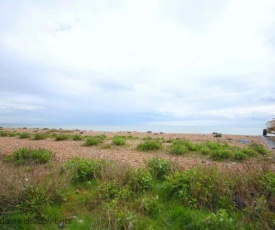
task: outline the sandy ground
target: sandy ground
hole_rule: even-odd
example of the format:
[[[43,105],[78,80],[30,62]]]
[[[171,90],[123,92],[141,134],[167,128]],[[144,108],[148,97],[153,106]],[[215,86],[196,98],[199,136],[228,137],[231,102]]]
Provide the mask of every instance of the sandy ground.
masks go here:
[[[243,139],[249,143],[255,142],[265,145],[263,139],[259,136],[229,135],[223,135],[219,139],[210,134],[206,135],[198,134],[184,134],[162,133],[122,132],[103,132],[87,131],[73,130],[68,134],[77,134],[93,136],[96,135],[105,134],[108,138],[100,146],[83,146],[84,141],[74,141],[70,140],[60,141],[55,141],[52,137],[44,140],[20,139],[17,137],[0,137],[0,154],[4,155],[9,154],[21,147],[44,148],[52,151],[55,155],[54,160],[60,162],[66,161],[66,160],[77,156],[78,157],[115,160],[129,164],[135,167],[143,166],[145,161],[157,156],[175,161],[184,169],[197,165],[216,165],[220,168],[233,169],[240,166],[243,163],[229,162],[215,162],[198,155],[174,156],[165,153],[165,149],[157,152],[142,152],[135,150],[138,143],[142,142],[142,138],[146,137],[170,139],[186,139],[196,143],[203,142],[208,140],[225,142],[235,146],[246,146],[242,143]],[[130,135],[139,139],[135,139],[127,140],[126,146],[118,146],[110,145],[110,148],[104,149],[102,145],[111,144],[111,138],[116,135]],[[40,132],[49,132],[49,130],[35,129],[3,129],[8,131],[27,132],[31,133]],[[272,150],[272,163],[274,160],[275,150]],[[56,133],[61,132],[68,132],[63,130],[56,130]]]

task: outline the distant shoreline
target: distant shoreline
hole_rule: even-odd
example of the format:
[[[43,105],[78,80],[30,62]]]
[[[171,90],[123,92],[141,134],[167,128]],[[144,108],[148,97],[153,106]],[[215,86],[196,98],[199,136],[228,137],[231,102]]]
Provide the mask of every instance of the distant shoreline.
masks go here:
[[[214,132],[231,135],[246,135],[257,136],[262,135],[262,128],[258,127],[229,127],[207,126],[174,126],[152,125],[34,125],[28,125],[6,124],[0,125],[0,127],[7,128],[22,129],[25,127],[29,129],[43,129],[45,128],[52,129],[75,130],[87,130],[101,132],[128,132],[126,131],[133,132],[146,132],[150,131],[155,133],[166,132],[164,133],[186,134],[211,134]]]

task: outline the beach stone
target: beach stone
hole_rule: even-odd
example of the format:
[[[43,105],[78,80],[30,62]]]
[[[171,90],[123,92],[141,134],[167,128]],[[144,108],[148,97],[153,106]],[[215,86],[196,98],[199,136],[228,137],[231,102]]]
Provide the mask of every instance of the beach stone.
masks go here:
[[[147,133],[152,133],[152,131],[147,131]]]
[[[58,228],[63,229],[65,227],[65,223],[64,222],[60,222],[58,225]]]

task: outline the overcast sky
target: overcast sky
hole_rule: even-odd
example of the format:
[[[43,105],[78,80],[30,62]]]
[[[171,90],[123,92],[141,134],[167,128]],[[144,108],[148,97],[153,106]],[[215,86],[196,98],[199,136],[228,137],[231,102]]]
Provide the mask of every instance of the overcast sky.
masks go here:
[[[264,126],[266,121],[275,116],[275,0],[106,0],[49,0],[45,1],[25,0],[0,0],[0,124],[10,123],[57,124],[154,124],[177,125],[195,125]]]

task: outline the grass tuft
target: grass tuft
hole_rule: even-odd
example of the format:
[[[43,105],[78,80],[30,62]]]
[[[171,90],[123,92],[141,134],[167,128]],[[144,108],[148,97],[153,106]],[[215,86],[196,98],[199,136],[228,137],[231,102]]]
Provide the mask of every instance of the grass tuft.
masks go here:
[[[137,147],[138,150],[143,151],[151,151],[158,150],[162,148],[162,143],[158,141],[154,140],[148,140],[144,142],[139,144]]]
[[[45,149],[33,149],[24,147],[17,150],[11,154],[7,156],[7,161],[10,162],[14,163],[16,165],[22,165],[31,163],[40,164],[44,164],[48,162],[52,157],[53,154],[49,151]]]

